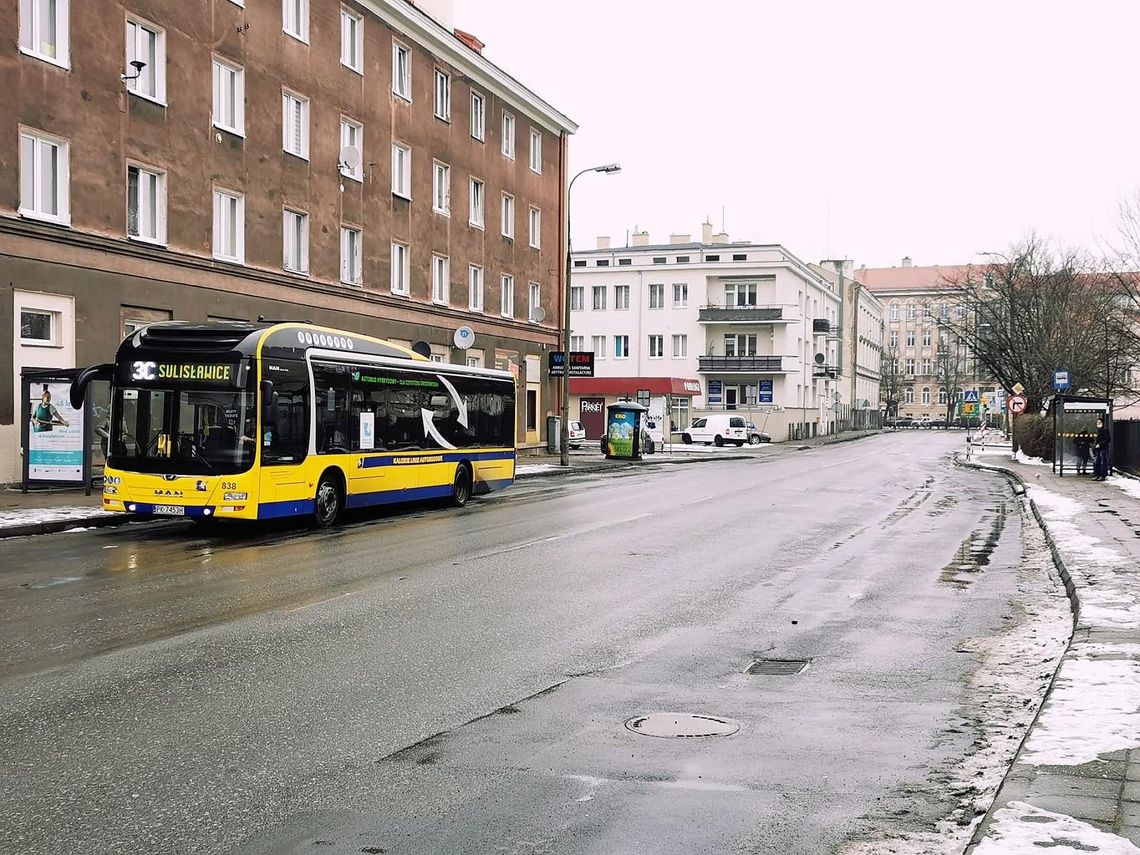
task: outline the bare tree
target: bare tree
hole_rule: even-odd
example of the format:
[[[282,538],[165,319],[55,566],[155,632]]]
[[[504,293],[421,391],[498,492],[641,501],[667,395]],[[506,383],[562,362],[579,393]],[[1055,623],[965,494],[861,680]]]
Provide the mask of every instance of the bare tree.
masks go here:
[[[935,366],[935,375],[939,390],[945,394],[946,418],[947,423],[952,421],[959,402],[967,375],[965,363],[964,344],[957,340],[956,336],[944,329],[947,334],[944,338],[940,338],[936,353]]]
[[[897,346],[888,345],[882,349],[880,372],[880,399],[886,406],[885,415],[887,419],[896,419],[898,415],[898,409],[903,388],[902,367]]]

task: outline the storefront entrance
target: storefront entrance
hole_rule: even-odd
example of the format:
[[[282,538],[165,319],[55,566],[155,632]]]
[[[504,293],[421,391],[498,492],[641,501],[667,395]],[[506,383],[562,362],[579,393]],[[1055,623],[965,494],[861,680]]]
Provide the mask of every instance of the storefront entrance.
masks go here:
[[[586,432],[586,438],[592,440],[600,439],[604,435],[605,429],[605,398],[582,398],[580,402],[580,420]]]

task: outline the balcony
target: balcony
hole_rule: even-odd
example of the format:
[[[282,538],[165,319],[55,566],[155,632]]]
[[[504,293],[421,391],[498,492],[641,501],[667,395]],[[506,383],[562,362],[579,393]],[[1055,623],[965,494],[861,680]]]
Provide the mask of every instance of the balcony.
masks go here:
[[[740,306],[708,305],[699,308],[699,323],[746,324],[779,322],[788,323],[793,319],[783,317],[783,307],[777,306]]]
[[[734,372],[759,373],[786,373],[796,370],[792,363],[792,359],[780,356],[762,355],[722,356],[708,355],[699,357],[699,372],[729,373]]]

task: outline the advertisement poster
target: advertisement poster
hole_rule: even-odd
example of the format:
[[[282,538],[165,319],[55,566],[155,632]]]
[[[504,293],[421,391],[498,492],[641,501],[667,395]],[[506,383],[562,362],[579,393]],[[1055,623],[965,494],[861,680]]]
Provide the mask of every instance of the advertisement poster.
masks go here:
[[[84,439],[83,412],[72,408],[69,399],[69,384],[65,382],[32,383],[28,412],[30,421],[28,457],[28,478],[32,480],[83,482],[83,461]]]
[[[607,436],[611,456],[629,458],[633,456],[634,423],[636,418],[636,413],[619,411],[610,411]]]
[[[375,414],[371,412],[360,412],[360,425],[359,450],[371,450],[375,448]]]

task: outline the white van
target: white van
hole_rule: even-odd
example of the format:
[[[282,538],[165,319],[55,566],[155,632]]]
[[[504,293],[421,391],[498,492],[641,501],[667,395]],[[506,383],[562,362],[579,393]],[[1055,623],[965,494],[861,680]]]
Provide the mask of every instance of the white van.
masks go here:
[[[685,444],[700,443],[722,446],[727,443],[733,443],[739,447],[748,442],[749,434],[745,419],[741,417],[728,414],[715,414],[694,419],[692,423],[682,434],[682,439]]]

